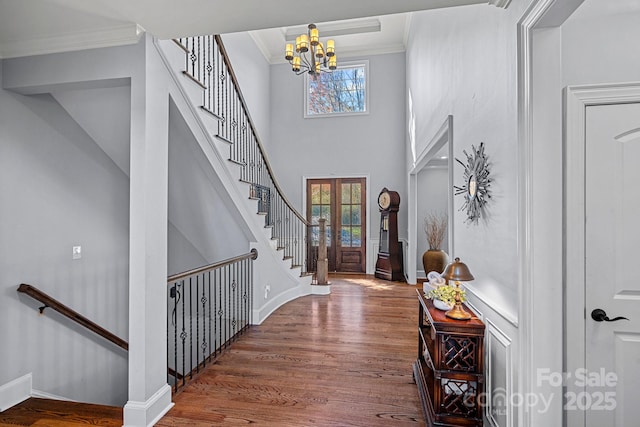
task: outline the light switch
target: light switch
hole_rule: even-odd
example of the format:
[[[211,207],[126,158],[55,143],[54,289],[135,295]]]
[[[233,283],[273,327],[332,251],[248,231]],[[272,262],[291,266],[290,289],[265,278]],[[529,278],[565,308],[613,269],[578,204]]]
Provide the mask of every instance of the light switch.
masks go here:
[[[82,255],[81,250],[81,246],[73,246],[72,251],[72,259],[74,260],[81,259]]]

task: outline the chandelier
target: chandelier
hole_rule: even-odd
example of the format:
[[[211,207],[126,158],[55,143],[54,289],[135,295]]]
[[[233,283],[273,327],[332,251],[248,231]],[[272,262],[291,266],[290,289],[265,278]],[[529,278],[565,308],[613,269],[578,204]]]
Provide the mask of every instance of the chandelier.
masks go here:
[[[302,34],[296,37],[295,47],[295,51],[292,43],[287,43],[285,50],[285,59],[292,65],[292,71],[299,75],[306,72],[312,75],[318,75],[322,72],[330,72],[336,69],[337,65],[337,59],[335,53],[335,44],[334,40],[330,39],[326,41],[326,47],[319,39],[319,32],[315,24],[308,24],[308,34]]]

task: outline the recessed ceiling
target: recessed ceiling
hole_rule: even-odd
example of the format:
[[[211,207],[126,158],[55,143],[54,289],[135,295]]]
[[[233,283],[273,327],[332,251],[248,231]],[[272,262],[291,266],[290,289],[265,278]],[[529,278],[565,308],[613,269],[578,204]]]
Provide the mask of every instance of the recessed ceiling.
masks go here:
[[[316,23],[322,42],[330,38],[335,40],[336,52],[339,61],[351,57],[375,54],[401,52],[405,50],[406,38],[410,21],[410,13],[397,14],[322,23]],[[286,34],[298,35],[307,32],[306,26],[297,26],[295,27],[285,27],[253,31],[250,34],[262,51],[265,57],[271,64],[288,62],[284,59],[284,47],[287,42],[292,43]]]

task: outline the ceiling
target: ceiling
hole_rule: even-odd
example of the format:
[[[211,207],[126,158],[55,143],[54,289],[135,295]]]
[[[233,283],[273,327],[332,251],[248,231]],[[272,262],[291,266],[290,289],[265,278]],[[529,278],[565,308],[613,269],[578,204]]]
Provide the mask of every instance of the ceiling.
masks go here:
[[[411,17],[411,13],[401,13],[397,14],[321,23],[315,23],[319,31],[321,42],[330,39],[335,39],[336,53],[339,61],[345,58],[374,54],[401,52],[405,50],[407,36]],[[271,64],[288,62],[284,59],[284,48],[286,43],[294,43],[294,40],[286,40],[286,35],[307,33],[307,26],[298,26],[294,27],[283,27],[252,31],[250,34],[266,58]]]
[[[482,3],[489,3],[504,7],[510,0],[324,0],[319,7],[300,8],[302,2],[295,0],[235,0],[38,0],[0,0],[0,57],[5,58],[134,43],[145,30],[161,39],[207,34],[221,34],[249,30],[270,61],[279,61],[286,27],[317,22],[322,35],[323,23],[355,19],[352,23],[358,24],[358,18],[379,17],[382,31],[357,35],[336,36],[337,51],[346,54],[366,40],[367,45],[377,46],[381,52],[397,50],[402,45],[407,22],[407,12]]]

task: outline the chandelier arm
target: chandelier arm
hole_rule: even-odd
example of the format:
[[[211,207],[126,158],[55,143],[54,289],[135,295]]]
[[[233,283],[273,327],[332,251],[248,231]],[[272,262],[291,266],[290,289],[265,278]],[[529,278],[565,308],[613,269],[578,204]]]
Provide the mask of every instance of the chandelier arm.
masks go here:
[[[308,58],[306,53],[301,53],[300,56],[301,60],[307,68],[312,68],[312,66]]]

